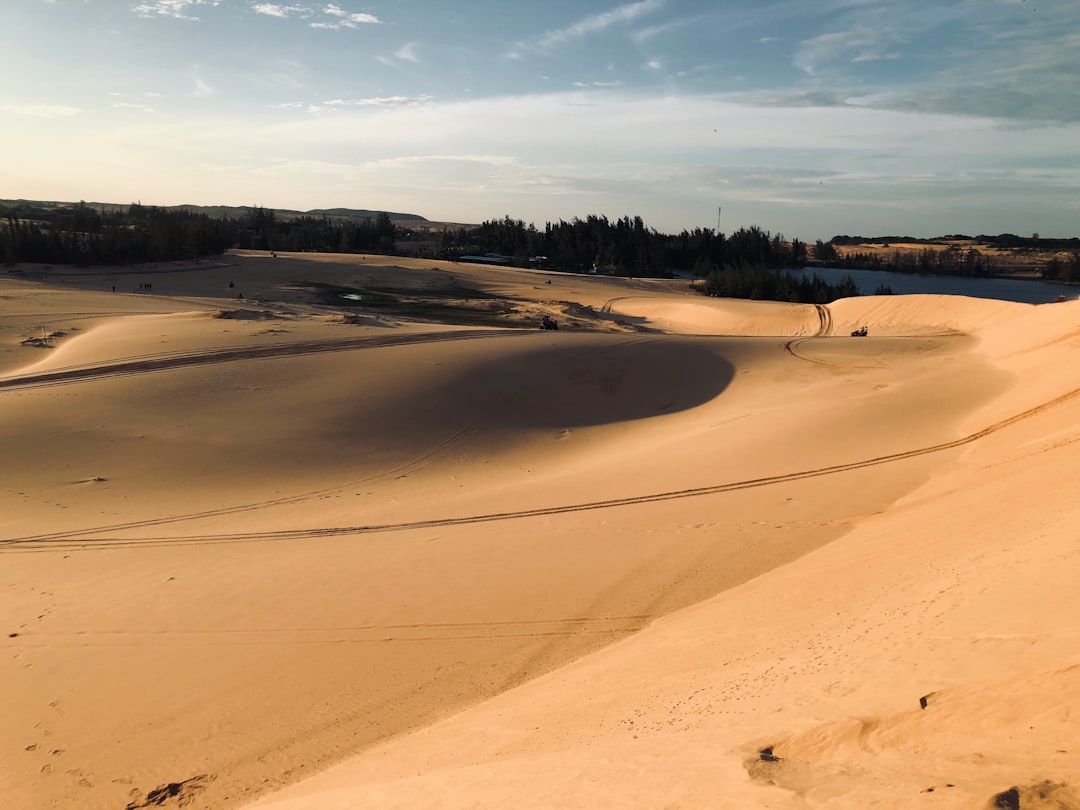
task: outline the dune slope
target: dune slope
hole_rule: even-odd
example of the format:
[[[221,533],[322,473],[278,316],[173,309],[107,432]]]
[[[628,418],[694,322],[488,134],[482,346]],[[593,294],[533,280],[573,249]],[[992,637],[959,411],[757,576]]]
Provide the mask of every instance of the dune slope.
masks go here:
[[[224,267],[156,269],[153,296],[111,292],[116,273],[0,282],[0,443],[10,464],[0,483],[0,612],[7,620],[0,684],[20,698],[0,732],[0,775],[10,807],[237,806],[294,782],[265,801],[298,807],[708,804],[794,806],[826,798],[850,803],[877,779],[882,803],[925,782],[958,746],[941,728],[960,728],[1003,681],[1035,709],[1053,688],[1072,694],[1076,606],[1058,594],[1061,621],[1045,636],[1049,589],[993,579],[1013,570],[1063,583],[1071,573],[1059,474],[1071,457],[1071,375],[1047,373],[1073,350],[1069,310],[921,297],[843,302],[821,309],[696,299],[669,285],[581,279],[416,263],[392,267],[351,259],[233,256]],[[411,321],[382,314],[340,316],[300,288],[310,279],[479,288],[532,312],[570,313],[592,331],[539,332]],[[1013,761],[1018,791],[1048,778],[1063,797],[1076,781],[1067,768],[1022,775],[1071,721],[1051,716],[1027,760],[1006,743],[961,768],[969,799],[988,792],[990,767]],[[1046,506],[1034,546],[1005,533]],[[870,749],[851,744],[853,718],[879,730]],[[873,322],[870,338],[847,338],[848,323]],[[876,747],[911,765],[884,771]],[[747,765],[765,745],[783,761]],[[931,757],[919,734],[941,740]]]

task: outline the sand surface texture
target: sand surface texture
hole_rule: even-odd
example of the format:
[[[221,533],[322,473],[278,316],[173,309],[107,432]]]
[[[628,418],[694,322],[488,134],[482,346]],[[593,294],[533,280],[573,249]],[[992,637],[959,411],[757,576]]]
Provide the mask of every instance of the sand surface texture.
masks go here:
[[[0,273],[0,691],[8,698],[0,731],[0,807],[17,809],[169,807],[340,810],[347,808],[664,807],[1080,807],[1080,510],[1074,489],[1080,462],[1080,303],[1026,305],[943,296],[864,297],[822,307],[701,298],[683,282],[606,279],[381,257],[234,253],[212,262],[121,269],[9,268]],[[557,333],[534,328],[543,313],[560,319]]]

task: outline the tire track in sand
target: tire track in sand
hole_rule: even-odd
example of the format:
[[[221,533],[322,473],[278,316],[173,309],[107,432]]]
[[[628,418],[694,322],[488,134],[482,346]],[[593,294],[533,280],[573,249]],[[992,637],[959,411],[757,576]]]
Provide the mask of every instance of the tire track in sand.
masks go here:
[[[595,501],[557,505],[532,509],[382,524],[217,534],[194,534],[178,536],[148,536],[132,538],[101,536],[119,527],[103,527],[0,540],[0,552],[26,552],[76,549],[84,550],[302,540],[449,527],[562,515],[713,495],[809,479],[880,466],[965,446],[1076,398],[1080,395],[1078,388],[960,438],[932,445],[835,465],[701,487]],[[148,526],[161,525],[170,521],[148,522]]]
[[[809,362],[830,366],[834,364],[812,358],[799,354],[795,349],[804,342],[816,338],[829,336],[833,326],[831,313],[826,305],[814,304],[819,322],[817,332],[813,336],[795,338],[786,342],[783,347],[786,352],[799,359]]]
[[[822,337],[830,335],[832,330],[832,319],[831,312],[826,305],[814,304],[819,320],[819,328],[816,337]]]
[[[25,647],[94,647],[161,646],[165,647],[221,645],[254,645],[339,644],[473,640],[489,641],[578,637],[582,635],[614,636],[625,635],[639,629],[650,620],[652,613],[626,615],[584,615],[543,619],[528,619],[464,622],[430,622],[299,627],[248,627],[190,630],[129,631],[125,630],[90,630],[66,632],[35,631],[32,635],[20,636],[20,644]]]

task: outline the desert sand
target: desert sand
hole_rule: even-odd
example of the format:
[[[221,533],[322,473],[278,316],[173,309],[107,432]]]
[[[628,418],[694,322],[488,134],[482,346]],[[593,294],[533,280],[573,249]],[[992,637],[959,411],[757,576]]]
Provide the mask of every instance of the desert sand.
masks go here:
[[[234,253],[215,261],[121,269],[0,268],[0,504],[0,688],[7,699],[0,731],[0,803],[5,809],[165,807],[342,810],[346,808],[663,807],[699,808],[1080,807],[1080,509],[1074,490],[1080,454],[1080,301],[1037,306],[945,296],[866,296],[821,307],[701,298],[678,281],[608,279],[383,257]],[[390,308],[342,307],[325,298],[326,284],[403,289],[476,309],[485,317],[452,324]],[[557,333],[533,328],[542,313],[560,319]]]

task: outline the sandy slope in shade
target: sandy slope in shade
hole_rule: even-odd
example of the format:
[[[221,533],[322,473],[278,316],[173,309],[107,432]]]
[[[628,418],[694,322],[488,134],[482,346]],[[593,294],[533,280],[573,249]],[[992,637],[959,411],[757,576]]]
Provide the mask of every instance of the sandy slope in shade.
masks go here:
[[[133,292],[145,275],[95,272],[0,283],[0,446],[8,463],[0,482],[0,616],[5,617],[0,688],[19,697],[0,727],[0,776],[6,807],[120,807],[150,802],[161,785],[192,807],[231,807],[367,749],[363,757],[270,799],[306,807],[532,805],[775,803],[819,800],[822,786],[850,804],[873,781],[887,805],[958,752],[965,728],[996,722],[989,689],[1010,678],[1016,706],[1046,707],[1046,692],[1072,689],[1077,606],[1061,595],[1056,625],[1043,616],[1049,595],[1074,572],[1064,533],[1072,400],[970,443],[948,444],[1080,386],[1057,366],[1073,349],[1073,305],[1040,308],[925,296],[838,303],[828,309],[701,300],[676,283],[575,278],[401,260],[387,268],[370,258],[236,256],[217,266],[143,268],[155,295]],[[350,324],[312,301],[304,281],[410,286],[457,284],[512,299],[524,313],[552,312],[599,331],[548,333],[448,327],[374,315]],[[1070,721],[1055,714],[1039,733],[956,765],[976,797],[996,762],[1034,763]],[[935,755],[906,714],[930,691]],[[742,761],[769,743],[784,760],[752,780]],[[885,771],[867,736],[914,765]],[[867,339],[814,337],[869,320]],[[1043,515],[1038,542],[1016,540],[1036,507]],[[879,737],[849,731],[852,718],[876,720]],[[1075,783],[1072,774],[1048,767],[1030,776]],[[1040,575],[1039,586],[1007,581],[1013,570]],[[37,348],[42,325],[59,334]]]
[[[879,323],[891,326],[920,303],[931,321],[948,309],[952,324],[980,322],[981,348],[1022,383],[966,419],[961,433],[1001,426],[967,445],[925,484],[882,513],[864,519],[847,535],[757,579],[661,620],[628,639],[440,724],[385,745],[257,805],[283,810],[306,808],[469,806],[897,807],[1080,807],[1080,606],[1076,536],[1080,515],[1071,483],[1078,459],[1077,307],[1000,308],[996,319],[986,319],[982,301],[881,299],[870,303]],[[845,300],[834,309],[852,311],[857,304]]]

